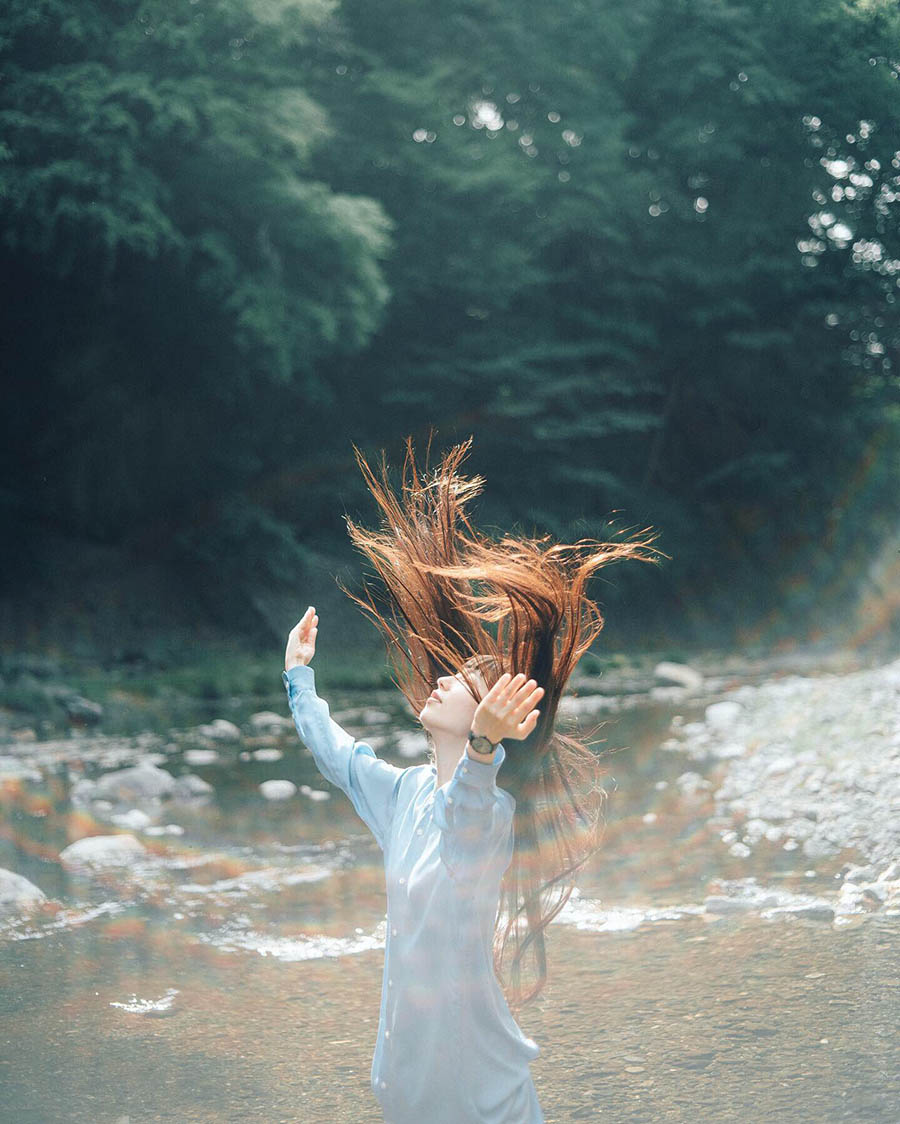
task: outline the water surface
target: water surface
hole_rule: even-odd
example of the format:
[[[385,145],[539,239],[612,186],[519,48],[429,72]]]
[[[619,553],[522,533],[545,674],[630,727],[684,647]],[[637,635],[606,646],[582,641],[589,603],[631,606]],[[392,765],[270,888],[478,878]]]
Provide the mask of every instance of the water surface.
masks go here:
[[[382,1119],[368,1085],[380,994],[386,902],[380,852],[346,799],[320,778],[291,728],[260,733],[237,711],[242,740],[219,745],[215,762],[189,762],[192,738],[158,730],[139,746],[120,738],[114,747],[85,735],[74,758],[72,741],[16,748],[36,764],[42,778],[2,783],[0,865],[27,876],[49,896],[42,910],[0,929],[0,1118],[12,1121],[313,1121],[364,1124]],[[703,766],[661,746],[675,712],[690,720],[692,708],[647,697],[612,715],[602,733],[617,752],[608,758],[606,844],[579,878],[576,896],[549,929],[550,982],[542,996],[519,1016],[523,1030],[543,1047],[532,1069],[548,1123],[572,1121],[900,1121],[897,1037],[900,990],[897,920],[881,914],[828,917],[837,874],[858,857],[850,851],[813,863],[799,851],[764,844],[743,858],[728,852],[712,800],[722,762]],[[163,804],[145,830],[132,830],[147,852],[123,866],[77,871],[57,859],[66,844],[83,836],[124,830],[110,821],[117,809],[72,806],[71,785],[77,776],[100,776],[149,752],[174,775],[190,771],[214,786],[210,798]],[[397,727],[409,728],[392,697],[379,694],[364,710],[341,710],[360,698],[330,697],[334,716],[400,765],[418,760],[395,756]],[[271,778],[310,787],[283,801],[266,801],[258,786]],[[687,772],[702,773],[710,787],[678,784]],[[287,715],[284,694],[272,696],[271,709]]]

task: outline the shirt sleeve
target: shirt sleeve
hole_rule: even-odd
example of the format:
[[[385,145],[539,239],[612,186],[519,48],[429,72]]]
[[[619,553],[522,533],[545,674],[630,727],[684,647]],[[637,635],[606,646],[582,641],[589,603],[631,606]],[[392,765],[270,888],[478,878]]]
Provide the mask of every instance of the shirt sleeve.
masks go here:
[[[405,771],[377,757],[371,746],[355,739],[331,717],[328,703],[316,694],[314,670],[310,665],[297,665],[282,673],[292,715],[300,738],[311,752],[321,774],[338,787],[349,797],[357,813],[370,829],[383,852],[389,835],[399,783]]]
[[[437,789],[434,801],[434,819],[441,832],[440,857],[452,879],[458,883],[471,884],[477,881],[488,871],[502,873],[511,858],[510,844],[515,807],[514,797],[496,786],[496,777],[506,755],[501,742],[495,751],[493,763],[475,761],[466,751],[461,757],[449,782]]]

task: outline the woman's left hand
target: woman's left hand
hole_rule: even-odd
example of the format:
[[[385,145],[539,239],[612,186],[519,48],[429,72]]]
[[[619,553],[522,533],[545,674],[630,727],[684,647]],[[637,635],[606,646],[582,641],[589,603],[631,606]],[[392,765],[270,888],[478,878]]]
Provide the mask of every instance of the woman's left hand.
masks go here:
[[[494,744],[507,739],[522,740],[532,733],[536,725],[540,712],[532,707],[544,695],[544,689],[536,685],[536,681],[520,673],[513,677],[508,673],[504,673],[479,703],[472,721],[472,731],[477,735],[485,736]]]

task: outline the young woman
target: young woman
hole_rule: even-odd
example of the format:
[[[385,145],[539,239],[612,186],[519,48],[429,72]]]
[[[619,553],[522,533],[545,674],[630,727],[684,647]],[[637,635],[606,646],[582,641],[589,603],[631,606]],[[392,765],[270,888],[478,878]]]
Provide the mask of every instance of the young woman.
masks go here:
[[[519,1028],[513,1012],[540,992],[547,976],[543,930],[571,896],[574,875],[597,848],[603,798],[598,759],[582,741],[555,729],[556,711],[566,680],[604,623],[596,607],[584,595],[585,580],[599,566],[626,557],[650,561],[649,540],[595,544],[586,559],[566,559],[577,548],[506,536],[498,544],[475,533],[462,508],[484,480],[465,480],[456,470],[472,439],[448,452],[431,478],[421,479],[408,438],[401,499],[391,494],[385,461],[380,485],[356,449],[357,459],[386,518],[383,532],[367,532],[347,520],[352,539],[375,565],[386,586],[391,622],[368,600],[343,591],[372,615],[385,635],[400,687],[430,739],[430,762],[401,769],[381,759],[331,719],[328,704],[317,695],[312,667],[319,617],[311,606],[288,636],[283,679],[297,730],[324,776],[343,790],[384,851],[388,908],[381,1009],[370,1083],[388,1124],[541,1124],[544,1120],[529,1067],[541,1048]],[[497,976],[509,940],[516,946],[509,1003]],[[537,969],[537,984],[526,992],[521,988],[521,955],[533,944]],[[498,939],[498,907],[504,885],[508,910]]]

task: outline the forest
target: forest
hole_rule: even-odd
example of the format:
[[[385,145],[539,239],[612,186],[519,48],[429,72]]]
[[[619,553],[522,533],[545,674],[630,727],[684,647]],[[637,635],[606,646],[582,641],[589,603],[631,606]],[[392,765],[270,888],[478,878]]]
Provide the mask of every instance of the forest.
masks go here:
[[[845,624],[879,556],[890,553],[875,630],[897,630],[900,431],[898,288],[900,281],[900,12],[883,0],[573,0],[565,9],[528,0],[404,4],[383,0],[11,0],[0,15],[0,251],[3,261],[0,636],[3,645],[59,646],[53,623],[66,605],[74,631],[108,633],[143,587],[121,583],[150,567],[183,617],[267,645],[294,621],[274,606],[296,603],[298,616],[334,570],[358,575],[343,519],[375,517],[351,448],[399,459],[405,435],[444,447],[473,435],[471,467],[488,481],[477,515],[482,525],[573,540],[656,526],[665,565],[614,569],[599,598],[632,643],[809,639]]]

